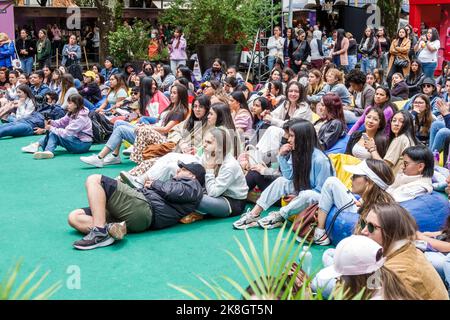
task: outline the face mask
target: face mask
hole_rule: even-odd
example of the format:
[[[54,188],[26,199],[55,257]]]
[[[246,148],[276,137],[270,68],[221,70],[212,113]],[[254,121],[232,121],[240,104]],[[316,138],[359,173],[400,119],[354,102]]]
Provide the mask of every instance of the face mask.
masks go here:
[[[157,37],[156,36],[155,34],[151,34],[151,38],[153,39]]]

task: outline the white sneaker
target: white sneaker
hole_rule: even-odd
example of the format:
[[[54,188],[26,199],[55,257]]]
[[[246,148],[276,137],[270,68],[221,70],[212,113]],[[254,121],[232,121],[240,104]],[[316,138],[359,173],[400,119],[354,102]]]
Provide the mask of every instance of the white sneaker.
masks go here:
[[[101,168],[104,166],[104,159],[102,159],[98,158],[98,155],[94,154],[93,155],[85,157],[80,157],[80,160],[85,163],[96,167]]]
[[[48,151],[44,151],[40,152],[39,151],[34,153],[34,159],[50,159],[54,157],[54,154],[52,152]]]
[[[22,152],[31,153],[35,153],[39,151],[39,142],[35,142],[33,143],[32,143],[27,146],[21,148]]]
[[[132,144],[130,147],[122,151],[122,154],[125,156],[130,156],[134,151],[134,147]]]
[[[121,159],[120,156],[115,156],[111,153],[110,153],[105,157],[104,157],[103,161],[103,165],[108,165],[119,164],[121,163]]]
[[[325,229],[321,229],[317,228],[314,231],[314,243],[322,246],[326,246],[330,244],[330,239],[329,239]]]

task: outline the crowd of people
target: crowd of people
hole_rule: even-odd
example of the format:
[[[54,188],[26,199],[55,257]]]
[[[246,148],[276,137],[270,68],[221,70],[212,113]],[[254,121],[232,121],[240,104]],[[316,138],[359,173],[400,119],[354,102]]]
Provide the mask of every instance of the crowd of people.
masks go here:
[[[353,236],[341,242],[326,263],[334,271],[325,271],[317,280],[328,279],[327,286],[347,286],[352,293],[358,293],[362,283],[375,272],[381,272],[382,284],[365,294],[368,299],[447,299],[450,280],[450,218],[442,222],[442,231],[419,230],[413,216],[398,204],[433,192],[436,173],[443,174],[450,188],[450,175],[438,162],[441,153],[446,167],[450,137],[450,81],[447,70],[437,79],[435,73],[439,42],[436,29],[431,28],[421,37],[415,36],[411,26],[400,29],[391,41],[382,28],[376,31],[368,27],[359,46],[351,35],[339,29],[329,39],[323,38],[320,30],[286,29],[286,38],[281,37],[281,28],[277,27],[268,42],[270,78],[264,85],[247,83],[234,66],[227,66],[219,59],[215,59],[200,81],[196,81],[181,52],[187,46],[181,29],[177,29],[171,42],[172,60],[170,66],[146,61],[138,71],[133,65],[115,66],[113,57],[107,57],[103,63],[83,72],[83,82],[76,79],[63,67],[54,70],[45,62],[46,54],[41,54],[42,68],[34,71],[16,69],[6,63],[0,69],[0,118],[0,137],[43,136],[24,148],[23,152],[33,153],[35,159],[52,159],[58,146],[70,153],[86,154],[93,143],[105,144],[99,153],[80,157],[82,164],[99,168],[120,164],[125,156],[137,165],[114,178],[99,174],[89,176],[86,183],[89,207],[73,210],[69,215],[69,225],[86,235],[74,244],[75,249],[87,250],[110,245],[130,232],[141,232],[209,218],[237,217],[232,225],[237,230],[259,227],[271,229],[282,226],[286,220],[318,202],[317,222],[312,241],[317,245],[329,245],[331,241],[325,227],[327,216],[333,207],[360,215]],[[351,191],[337,175],[337,170],[329,155],[336,153],[346,154],[356,159],[359,164],[343,168],[352,175]],[[63,50],[66,59],[77,59],[79,52],[73,36]],[[24,31],[21,54],[33,56]],[[425,242],[425,253],[415,250],[417,242]],[[49,51],[44,41],[35,48],[39,52]],[[0,35],[0,49],[9,45],[4,35]],[[267,209],[281,205],[281,209],[262,216]]]

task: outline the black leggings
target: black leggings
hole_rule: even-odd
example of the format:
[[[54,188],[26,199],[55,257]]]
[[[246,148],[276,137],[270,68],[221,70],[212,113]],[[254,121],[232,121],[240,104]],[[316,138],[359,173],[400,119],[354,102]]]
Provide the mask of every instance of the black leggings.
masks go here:
[[[276,178],[272,176],[268,176],[262,175],[259,172],[251,170],[247,173],[246,177],[246,181],[249,188],[249,191],[252,191],[256,186],[262,191],[264,191]]]

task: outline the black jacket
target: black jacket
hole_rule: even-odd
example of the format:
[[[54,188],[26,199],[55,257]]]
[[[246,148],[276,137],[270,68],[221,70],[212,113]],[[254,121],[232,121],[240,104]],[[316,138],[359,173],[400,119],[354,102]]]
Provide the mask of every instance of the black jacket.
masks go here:
[[[378,41],[374,36],[372,40],[373,41],[369,41],[369,45],[366,51],[363,48],[366,38],[362,38],[361,42],[358,48],[358,50],[364,57],[368,57],[372,59],[374,58],[378,58],[378,51],[379,47],[378,45]]]
[[[87,85],[84,85],[79,91],[80,95],[82,96],[91,102],[91,103],[96,104],[101,98],[101,91],[99,87],[95,82],[92,82]]]
[[[394,97],[399,97],[403,99],[401,100],[405,100],[408,99],[409,95],[409,91],[408,86],[404,80],[403,80],[395,85],[394,86],[391,91],[391,96]]]
[[[337,119],[333,119],[333,120],[325,122],[321,127],[318,133],[318,137],[319,143],[323,149],[323,150],[327,150],[334,146],[338,140],[346,134],[346,129],[343,123]],[[322,120],[317,120],[320,121]]]
[[[24,40],[20,39],[15,40],[16,49],[18,53],[20,59],[26,59],[24,58],[34,57],[34,56],[36,52],[36,46],[34,41],[30,39]],[[20,50],[24,50],[22,49],[27,50],[28,54],[25,55],[20,53]]]
[[[203,194],[203,190],[199,182],[195,179],[179,178],[181,179],[175,178],[165,182],[163,182],[158,180],[154,181],[151,187],[139,189],[144,195],[151,206],[153,214],[151,229],[160,229],[174,225],[185,216],[195,211],[201,201]]]
[[[292,55],[293,59],[297,61],[301,60],[303,64],[307,59],[311,52],[310,46],[308,42],[308,41],[305,40],[300,43],[299,42],[297,39],[293,40],[293,49],[294,51]]]
[[[408,85],[409,91],[409,96],[410,98],[420,92],[420,87],[422,83],[425,78],[425,74],[423,73],[422,73],[418,76],[414,78],[412,77],[413,75],[411,72],[410,74],[406,79],[406,84]]]

